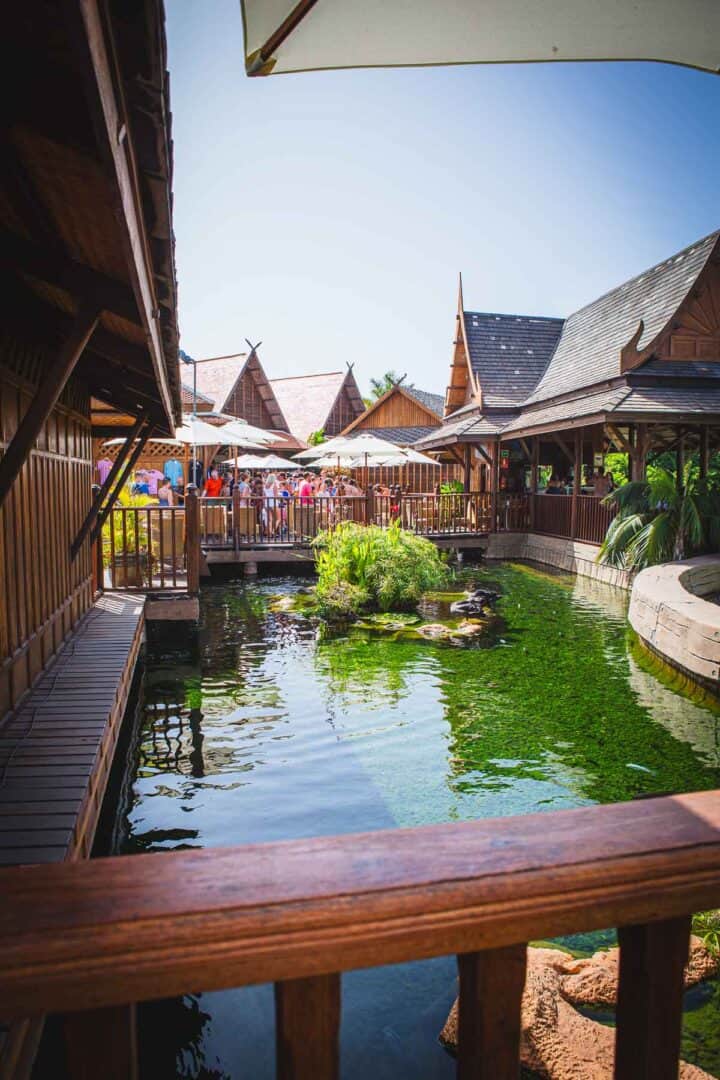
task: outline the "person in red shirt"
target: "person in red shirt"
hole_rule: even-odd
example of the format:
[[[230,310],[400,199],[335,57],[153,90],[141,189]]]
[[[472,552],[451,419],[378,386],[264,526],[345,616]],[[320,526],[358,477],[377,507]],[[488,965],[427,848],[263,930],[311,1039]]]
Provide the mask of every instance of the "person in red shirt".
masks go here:
[[[220,497],[223,485],[223,482],[218,473],[218,470],[213,468],[210,473],[210,475],[207,479],[202,492],[202,497],[216,498]]]

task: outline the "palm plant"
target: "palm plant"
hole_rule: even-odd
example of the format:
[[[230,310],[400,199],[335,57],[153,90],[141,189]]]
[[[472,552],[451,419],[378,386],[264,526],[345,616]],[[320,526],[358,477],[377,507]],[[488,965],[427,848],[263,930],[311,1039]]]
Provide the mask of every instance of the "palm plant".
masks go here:
[[[606,497],[603,503],[617,506],[617,513],[609,527],[597,560],[619,568],[638,570],[651,565],[680,559],[720,548],[720,492],[713,483],[695,476],[688,469],[684,485],[678,486],[674,475],[663,468],[653,467],[646,480],[628,482]]]

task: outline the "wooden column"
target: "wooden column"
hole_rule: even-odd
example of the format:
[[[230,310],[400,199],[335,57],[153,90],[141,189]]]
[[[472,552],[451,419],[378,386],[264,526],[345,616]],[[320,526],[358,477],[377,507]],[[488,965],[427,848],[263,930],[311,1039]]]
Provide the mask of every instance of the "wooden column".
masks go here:
[[[276,1040],[276,1080],[339,1080],[339,1042],[341,999],[340,974],[328,975],[281,981],[275,984]]]
[[[237,484],[233,487],[232,498],[232,526],[233,548],[236,552],[238,550],[239,542],[240,501],[240,493]]]
[[[700,431],[699,471],[701,479],[708,476],[710,460],[710,449],[709,430],[707,426],[703,426]]]
[[[458,956],[459,977],[457,1080],[517,1080],[519,1073],[521,1022],[521,1004],[526,972],[526,945],[501,948]]]
[[[492,449],[492,453],[491,474],[490,479],[491,483],[490,488],[491,499],[490,508],[490,532],[497,532],[497,512],[499,484],[500,446],[499,439],[495,439],[491,445]]]
[[[96,1080],[101,1077],[105,1080],[137,1080],[138,1072],[136,1013],[134,1004],[66,1014],[63,1022],[66,1048],[67,1069],[70,1080]]]
[[[581,492],[582,462],[583,434],[582,428],[574,431],[574,466],[571,511],[571,538],[575,539],[577,531],[578,503],[578,497]]]
[[[532,437],[531,470],[530,505],[529,521],[530,529],[533,530],[535,526],[536,508],[536,501],[538,489],[540,457],[540,436]]]
[[[683,971],[688,958],[691,918],[683,917],[619,929],[620,957],[616,1020],[616,1041],[615,1080],[677,1080],[679,1063],[682,1019]]]
[[[49,370],[44,376],[32,400],[0,462],[0,508],[3,503],[34,445],[39,434],[57,402],[86,346],[89,339],[96,327],[101,313],[97,306],[83,304],[76,314],[72,328],[66,341]]]
[[[464,448],[463,473],[463,486],[466,493],[470,491],[471,487],[471,459],[472,449],[470,445],[466,444]]]
[[[121,470],[136,438],[140,433],[147,422],[145,416],[140,416],[136,421],[124,444],[120,449],[112,466],[101,487],[96,487],[90,509],[80,529],[71,546],[71,558],[74,559],[80,549],[85,538],[92,528],[103,501]]]
[[[186,540],[186,557],[187,591],[190,596],[198,595],[200,582],[200,509],[196,485],[189,483],[185,494]]]

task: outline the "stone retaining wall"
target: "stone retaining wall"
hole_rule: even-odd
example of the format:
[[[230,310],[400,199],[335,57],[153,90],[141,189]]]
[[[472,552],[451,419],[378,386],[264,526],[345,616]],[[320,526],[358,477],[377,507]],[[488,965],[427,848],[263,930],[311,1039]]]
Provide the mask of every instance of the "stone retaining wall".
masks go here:
[[[712,555],[648,568],[637,575],[634,581],[628,617],[632,626],[644,643],[671,665],[710,689],[716,694],[720,694],[720,606],[703,598],[706,594],[720,594],[720,555]]]
[[[486,558],[527,560],[544,564],[625,589],[631,587],[628,572],[596,563],[599,545],[539,534],[518,532],[489,534]]]

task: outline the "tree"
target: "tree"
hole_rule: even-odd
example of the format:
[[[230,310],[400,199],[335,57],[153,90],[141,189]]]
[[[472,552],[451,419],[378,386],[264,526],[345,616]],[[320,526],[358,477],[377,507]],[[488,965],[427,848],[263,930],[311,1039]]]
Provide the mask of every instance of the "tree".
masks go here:
[[[618,506],[618,511],[608,530],[597,560],[618,567],[636,570],[659,563],[677,560],[707,551],[719,550],[720,544],[720,490],[714,481],[701,479],[688,468],[682,485],[678,486],[675,475],[655,465],[645,480],[626,483],[604,499],[604,503]]]
[[[308,436],[308,446],[317,446],[325,442],[326,438],[324,429],[320,429],[313,432]]]
[[[376,401],[386,393],[391,390],[399,383],[405,379],[405,375],[399,376],[392,368],[383,374],[380,378],[373,378],[370,380],[371,392],[370,402]]]

